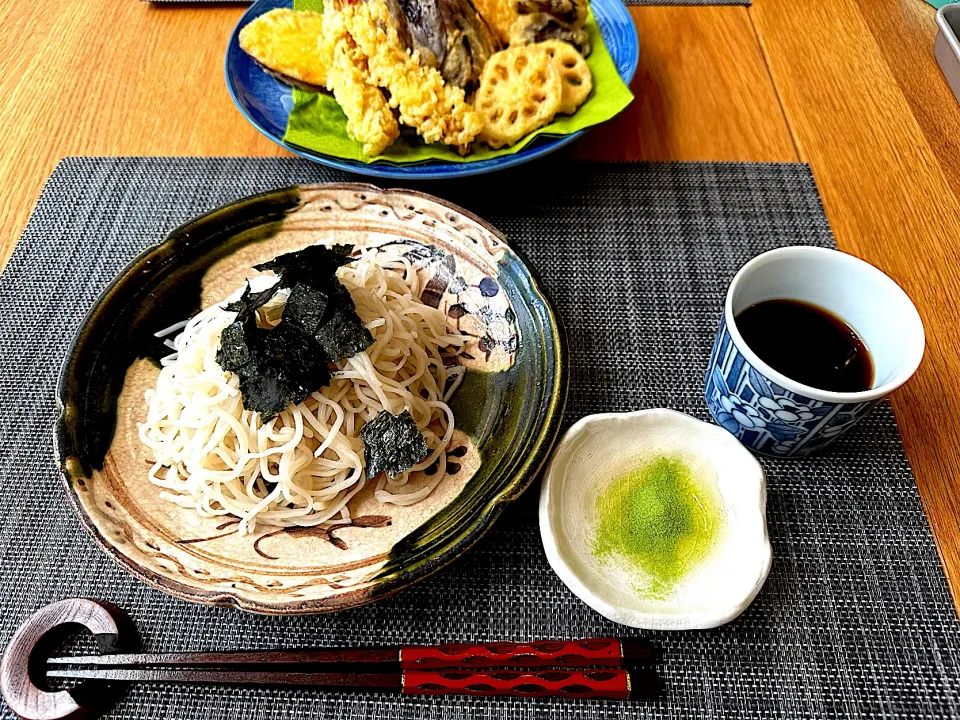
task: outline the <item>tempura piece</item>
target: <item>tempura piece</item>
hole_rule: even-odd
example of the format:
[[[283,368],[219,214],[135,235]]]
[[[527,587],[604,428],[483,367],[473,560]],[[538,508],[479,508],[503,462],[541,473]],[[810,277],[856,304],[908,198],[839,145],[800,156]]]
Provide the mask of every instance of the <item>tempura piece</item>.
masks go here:
[[[307,90],[316,90],[326,86],[328,69],[332,63],[332,48],[320,42],[323,31],[323,14],[314,12],[293,10],[288,8],[278,8],[256,18],[244,27],[239,33],[239,43],[242,49],[251,56],[272,75],[283,82]]]
[[[590,53],[589,41],[583,28],[588,12],[588,0],[473,0],[474,5],[502,43],[512,46],[532,44],[550,39],[564,40],[576,46],[585,57]]]
[[[473,0],[473,4],[503,45],[510,42],[510,30],[514,22],[520,17],[517,7],[517,0]]]
[[[419,51],[420,64],[438,69],[447,84],[463,88],[467,94],[478,87],[483,68],[490,56],[501,48],[496,36],[469,0],[385,0],[388,9],[395,22],[400,39],[410,51]]]
[[[520,16],[510,28],[510,47],[530,45],[552,40],[561,41],[569,44],[576,48],[584,57],[589,56],[592,49],[588,33],[583,27],[577,28],[557,19],[552,15],[540,12]]]
[[[483,129],[483,117],[466,102],[464,91],[460,88],[445,84],[438,69],[421,65],[418,52],[409,52],[399,37],[396,24],[383,0],[371,0],[349,3],[340,1],[339,7],[324,15],[328,18],[331,13],[340,15],[346,28],[367,60],[367,67],[371,81],[389,92],[391,106],[399,109],[401,123],[414,128],[427,144],[438,142],[455,147],[463,154],[469,151],[470,144]],[[326,7],[334,9],[335,3],[329,2]]]
[[[593,85],[591,71],[585,60],[571,44],[558,40],[549,40],[538,44],[551,58],[554,68],[560,76],[562,85],[562,96],[558,113],[571,115],[584,103],[591,92]]]
[[[332,61],[328,75],[327,85],[347,117],[347,133],[354,139],[363,144],[363,154],[370,156],[380,155],[399,135],[399,126],[389,105],[378,87],[370,83],[367,60],[345,28],[339,13],[334,13],[328,20],[323,43],[331,48]]]
[[[550,123],[562,104],[563,88],[560,74],[553,63],[553,56],[538,44],[508,49],[495,54],[485,67],[477,97],[477,105],[486,123],[480,138],[494,148],[512,145],[533,131]]]
[[[528,15],[538,13],[544,13],[565,24],[570,27],[578,29],[583,27],[588,13],[588,0],[512,0],[516,5],[519,15]]]

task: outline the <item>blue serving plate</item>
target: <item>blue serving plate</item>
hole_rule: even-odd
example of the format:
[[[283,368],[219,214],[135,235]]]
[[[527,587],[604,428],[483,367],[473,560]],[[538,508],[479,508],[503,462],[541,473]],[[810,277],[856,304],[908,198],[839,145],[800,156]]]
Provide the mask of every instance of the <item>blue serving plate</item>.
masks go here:
[[[298,155],[325,165],[367,176],[391,178],[441,179],[482,174],[522,164],[551,153],[581,137],[586,130],[559,137],[542,136],[515,154],[473,162],[455,163],[432,161],[414,165],[400,165],[384,162],[368,164],[331,157],[283,142],[289,115],[294,105],[292,90],[269,75],[239,47],[239,31],[253,19],[275,8],[292,7],[292,0],[256,0],[244,14],[230,37],[225,59],[226,83],[232,99],[246,119],[269,139]],[[637,68],[639,49],[635,26],[622,0],[592,0],[591,8],[604,41],[622,79],[629,85]]]

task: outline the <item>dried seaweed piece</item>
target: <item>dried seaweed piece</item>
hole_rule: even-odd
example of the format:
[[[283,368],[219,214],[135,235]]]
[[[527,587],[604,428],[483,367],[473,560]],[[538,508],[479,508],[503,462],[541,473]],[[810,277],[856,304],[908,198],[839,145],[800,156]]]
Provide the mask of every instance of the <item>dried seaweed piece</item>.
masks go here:
[[[244,365],[252,359],[250,351],[246,343],[243,322],[234,322],[221,332],[220,345],[215,359],[224,371],[234,371]]]
[[[331,377],[328,366],[328,358],[316,341],[296,325],[282,322],[270,330],[258,327],[251,322],[244,324],[244,337],[250,353],[251,360],[234,370],[240,380],[240,389],[245,409],[258,411],[265,422],[290,405],[302,402],[313,392],[327,384]]]
[[[244,291],[240,298],[232,303],[226,305],[225,310],[237,313],[236,321],[242,322],[252,316],[257,310],[271,300],[281,288],[280,284],[276,284],[261,291],[254,293],[248,281]]]
[[[255,294],[248,285],[240,299],[226,306],[227,310],[238,313],[236,320],[222,331],[216,360],[221,367],[238,375],[241,394],[245,408],[260,413],[263,420],[268,420],[291,404],[302,402],[308,395],[329,382],[328,357],[319,343],[307,332],[294,323],[281,321],[273,330],[259,327],[256,321],[256,311],[270,300],[279,289],[279,284]]]
[[[375,341],[357,314],[352,298],[336,277],[336,270],[352,261],[353,245],[336,245],[331,248],[323,246],[312,246],[300,251],[279,256],[255,267],[260,270],[271,270],[280,276],[279,285],[292,288],[284,313],[284,320],[295,323],[317,340],[331,359],[341,362],[366,349]]]
[[[283,321],[294,323],[310,334],[314,334],[323,320],[324,314],[330,302],[329,294],[305,284],[297,283],[292,288],[283,312]]]
[[[334,284],[337,269],[353,261],[350,255],[354,249],[354,245],[335,245],[331,247],[314,245],[295,252],[287,253],[255,266],[257,270],[275,272],[280,278],[280,287],[291,288],[298,282],[319,289],[323,289]]]
[[[234,322],[222,331],[216,361],[225,370],[234,371],[251,360],[252,356],[247,339],[248,330],[256,328],[255,316],[256,310],[266,304],[279,291],[279,286],[275,285],[255,294],[248,283],[241,297],[236,301],[225,306],[225,310],[238,313]]]
[[[355,304],[347,291],[343,289],[332,296],[320,326],[314,331],[314,336],[334,362],[341,362],[366,349],[374,343],[374,338],[357,314]]]
[[[408,470],[422,460],[430,451],[423,436],[409,411],[405,410],[397,416],[383,409],[375,418],[364,425],[360,432],[364,445],[364,452],[367,477],[371,479],[382,472],[392,477]]]
[[[222,331],[216,359],[221,368],[238,374],[244,408],[261,413],[262,420],[268,420],[291,404],[299,403],[330,381],[329,361],[341,362],[373,345],[373,337],[359,317],[350,294],[336,277],[337,269],[351,261],[352,245],[340,245],[332,247],[312,246],[300,251],[279,256],[255,267],[260,270],[271,270],[279,276],[279,281],[268,289],[254,293],[248,285],[238,300],[226,306],[226,310],[238,313],[235,321]],[[273,298],[281,288],[291,289],[279,322],[272,330],[257,325],[257,311]]]

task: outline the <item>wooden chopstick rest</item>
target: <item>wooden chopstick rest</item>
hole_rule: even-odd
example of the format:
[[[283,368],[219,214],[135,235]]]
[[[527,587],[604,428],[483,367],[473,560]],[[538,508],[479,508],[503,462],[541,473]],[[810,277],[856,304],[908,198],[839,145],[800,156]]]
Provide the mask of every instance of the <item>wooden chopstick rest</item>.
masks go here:
[[[94,716],[106,710],[116,698],[119,688],[101,683],[84,683],[68,690],[52,691],[42,686],[44,673],[40,664],[66,632],[79,625],[91,631],[102,654],[134,649],[137,639],[136,629],[123,612],[113,605],[83,598],[74,598],[53,603],[38,610],[19,627],[7,647],[0,662],[0,692],[12,711],[25,720],[52,720]]]

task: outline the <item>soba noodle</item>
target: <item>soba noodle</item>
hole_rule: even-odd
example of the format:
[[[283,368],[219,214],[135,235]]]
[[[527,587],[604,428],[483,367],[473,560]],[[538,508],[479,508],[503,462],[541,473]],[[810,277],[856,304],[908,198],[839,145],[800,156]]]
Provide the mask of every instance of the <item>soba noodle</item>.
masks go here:
[[[449,324],[444,311],[420,303],[421,281],[416,268],[396,250],[366,249],[358,260],[338,270],[338,277],[351,294],[359,316],[376,340],[372,346],[342,363],[329,384],[264,424],[258,413],[244,409],[237,375],[222,370],[215,360],[221,332],[237,315],[224,309],[225,302],[204,310],[185,323],[171,344],[176,352],[165,358],[155,388],[146,392],[148,407],[147,420],[139,425],[139,438],[153,456],[149,479],[162,489],[161,497],[208,517],[228,515],[240,518],[239,532],[253,532],[259,524],[286,527],[350,523],[349,500],[365,487],[364,448],[359,429],[384,409],[396,414],[408,409],[430,448],[430,454],[407,472],[393,478],[379,476],[374,495],[379,501],[400,505],[414,504],[429,495],[446,473],[446,449],[454,429],[454,416],[447,403],[465,371],[455,360],[467,339]],[[271,326],[279,321],[288,291],[282,291],[260,311],[259,323]],[[261,275],[254,290],[269,286],[274,278]],[[436,463],[434,475],[417,474],[415,482],[410,477]]]

